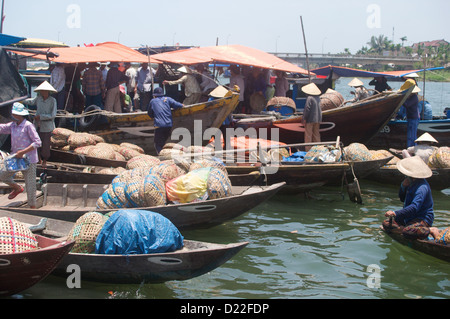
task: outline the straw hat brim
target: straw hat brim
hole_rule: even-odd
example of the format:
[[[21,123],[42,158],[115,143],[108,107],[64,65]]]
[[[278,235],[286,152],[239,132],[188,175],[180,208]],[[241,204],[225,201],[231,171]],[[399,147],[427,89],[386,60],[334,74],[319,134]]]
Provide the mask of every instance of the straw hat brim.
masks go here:
[[[424,161],[418,156],[413,156],[415,157],[406,158],[399,161],[396,165],[397,169],[403,174],[410,177],[418,179],[424,179],[428,178],[432,176],[432,171]]]
[[[316,96],[321,95],[321,91],[320,90],[314,83],[310,83],[309,85],[303,86],[301,90],[306,94]]]

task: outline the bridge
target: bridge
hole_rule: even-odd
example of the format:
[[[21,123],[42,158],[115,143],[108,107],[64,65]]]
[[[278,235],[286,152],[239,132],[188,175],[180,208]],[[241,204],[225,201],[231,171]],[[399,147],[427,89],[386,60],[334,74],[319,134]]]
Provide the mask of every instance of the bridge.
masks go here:
[[[378,68],[385,65],[396,66],[402,66],[408,69],[413,69],[415,63],[423,63],[422,59],[418,57],[402,57],[380,56],[356,55],[334,54],[318,54],[314,53],[312,54],[308,54],[308,58],[310,65],[316,65],[319,67],[330,65],[362,65],[368,68]],[[307,64],[305,53],[270,53],[293,64],[306,68]]]

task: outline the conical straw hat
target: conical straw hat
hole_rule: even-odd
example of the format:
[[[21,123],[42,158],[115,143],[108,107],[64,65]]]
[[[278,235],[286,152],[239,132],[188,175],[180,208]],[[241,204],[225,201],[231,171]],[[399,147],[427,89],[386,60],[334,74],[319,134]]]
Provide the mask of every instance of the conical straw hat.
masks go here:
[[[355,78],[350,82],[347,84],[352,87],[357,87],[362,86],[365,84],[362,81],[356,78]]]
[[[419,138],[415,140],[416,144],[418,142],[429,142],[438,143],[438,141],[428,133],[423,133]]]
[[[57,93],[57,91],[49,82],[45,81],[39,85],[34,91],[48,91],[52,92]]]
[[[418,156],[413,156],[415,157],[406,158],[399,161],[396,166],[399,171],[403,174],[410,177],[418,179],[423,179],[428,178],[432,176],[432,171],[424,161]]]
[[[311,95],[321,95],[321,91],[320,90],[314,83],[310,83],[310,84],[303,86],[301,90],[306,94]]]
[[[416,73],[412,73],[405,75],[404,78],[419,78],[419,75]]]

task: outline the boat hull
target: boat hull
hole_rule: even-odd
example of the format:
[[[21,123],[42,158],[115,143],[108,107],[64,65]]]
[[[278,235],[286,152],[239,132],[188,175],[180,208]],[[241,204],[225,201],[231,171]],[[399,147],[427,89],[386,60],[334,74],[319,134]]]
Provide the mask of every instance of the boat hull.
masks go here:
[[[391,148],[398,149],[406,149],[407,143],[407,121],[390,121],[371,139],[367,145],[373,149],[387,149]],[[436,120],[420,121],[417,132],[418,137],[425,133],[429,133],[439,142],[438,146],[450,146],[450,119],[442,119],[440,120]]]
[[[70,250],[73,246],[75,242],[62,242],[41,236],[36,235],[39,245],[40,250],[10,254],[0,255],[0,296],[6,296],[16,294],[33,286],[49,275],[62,260],[62,259]]]
[[[450,262],[450,246],[437,243],[433,240],[422,240],[416,239],[414,240],[405,238],[402,234],[400,230],[396,229],[392,230],[385,230],[382,226],[381,229],[385,232],[392,238],[402,244],[414,249],[435,257],[442,260]]]
[[[393,185],[399,187],[405,177],[395,166],[390,167],[381,167],[375,172],[365,177],[368,181],[369,180],[385,184]],[[430,185],[431,189],[440,191],[446,189],[450,187],[450,168],[444,168],[440,169],[432,169],[433,175],[426,180]]]
[[[248,244],[247,242],[222,245],[186,240],[184,240],[184,248],[174,252],[150,254],[132,255],[111,255],[91,254],[71,253],[65,256],[53,273],[56,275],[67,276],[66,270],[68,265],[77,264],[80,268],[82,280],[111,283],[126,284],[160,283],[175,280],[185,280],[200,276],[217,268],[233,257]]]

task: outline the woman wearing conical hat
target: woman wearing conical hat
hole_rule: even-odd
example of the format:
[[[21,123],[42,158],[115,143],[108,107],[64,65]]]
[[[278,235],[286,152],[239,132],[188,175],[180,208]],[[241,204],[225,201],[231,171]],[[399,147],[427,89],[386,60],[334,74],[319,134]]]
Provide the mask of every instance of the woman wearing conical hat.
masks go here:
[[[386,229],[398,228],[402,230],[402,234],[406,237],[421,239],[427,238],[430,232],[434,219],[433,200],[430,186],[426,179],[432,176],[432,171],[420,157],[416,156],[404,159],[397,163],[397,169],[406,176],[401,185],[399,192],[399,198],[404,204],[402,209],[395,211],[390,210],[385,213],[385,217],[392,219],[391,221],[387,220],[383,222],[383,227]]]
[[[303,86],[301,90],[307,95],[306,103],[304,108],[302,121],[305,127],[305,132],[304,143],[321,142],[319,127],[320,129],[320,123],[322,120],[322,113],[320,105],[320,99],[321,91],[314,83],[310,83],[310,84]],[[305,149],[307,151],[312,147],[310,146],[306,146]]]
[[[437,148],[437,147],[432,144],[437,144],[438,142],[433,136],[428,133],[423,133],[419,138],[415,140],[416,145],[408,148],[402,151],[403,158],[406,158],[414,156],[419,156],[428,165],[429,158]]]
[[[49,82],[45,81],[34,90],[38,95],[34,98],[26,99],[23,104],[37,106],[34,122],[42,142],[42,146],[39,153],[42,160],[42,167],[45,168],[47,160],[50,158],[50,141],[52,132],[55,128],[55,120],[57,112],[57,100],[50,95],[57,92]]]
[[[350,102],[355,102],[360,101],[369,97],[369,93],[365,87],[364,88],[364,83],[360,80],[356,78],[355,78],[350,82],[348,84],[349,86],[354,88],[356,90],[351,92],[352,95],[355,95],[355,98]]]

